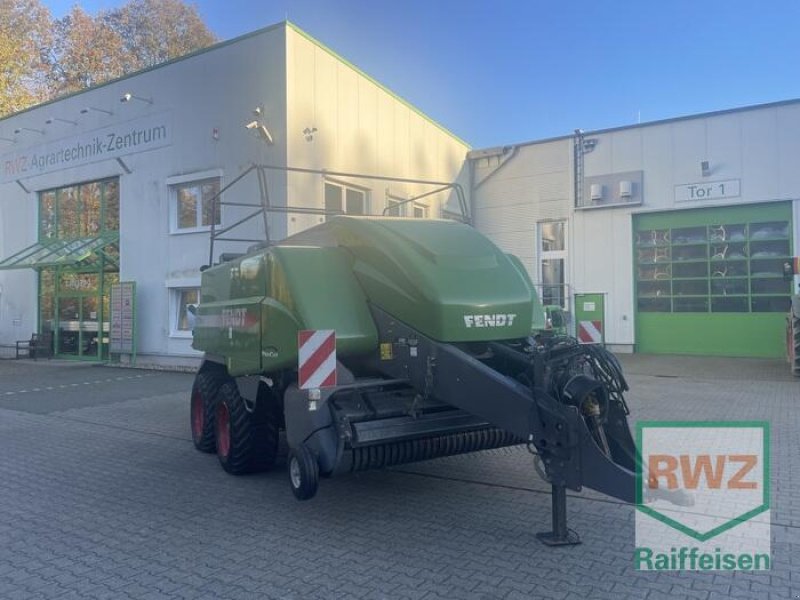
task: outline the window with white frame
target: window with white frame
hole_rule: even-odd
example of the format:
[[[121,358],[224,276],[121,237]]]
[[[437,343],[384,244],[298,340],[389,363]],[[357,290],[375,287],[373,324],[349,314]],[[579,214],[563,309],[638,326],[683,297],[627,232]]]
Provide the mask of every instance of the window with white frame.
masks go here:
[[[200,288],[171,288],[170,293],[171,297],[170,302],[171,307],[170,324],[172,335],[179,337],[190,337],[196,323],[196,311],[199,304],[200,296]]]
[[[540,222],[538,226],[541,299],[544,305],[555,305],[566,309],[566,261],[567,257],[566,234],[566,221],[551,221],[549,222]]]
[[[212,224],[221,225],[221,208],[219,202],[214,203],[213,199],[220,192],[220,177],[215,177],[178,183],[171,186],[172,206],[172,232],[204,231],[209,229]]]
[[[421,218],[425,219],[429,218],[429,206],[414,201],[413,206],[413,212],[412,214],[414,218]]]
[[[351,215],[363,215],[368,214],[367,205],[368,199],[366,190],[338,183],[326,181],[324,184],[324,194],[325,210],[331,212],[336,212]]]
[[[401,196],[391,193],[387,188],[386,192],[385,207],[386,209],[384,214],[387,216],[400,217],[404,216],[406,211],[406,200]]]
[[[397,217],[402,216],[402,211],[403,207],[400,203],[400,201],[392,198],[387,198],[386,205],[386,210],[385,214],[388,216],[393,216]]]

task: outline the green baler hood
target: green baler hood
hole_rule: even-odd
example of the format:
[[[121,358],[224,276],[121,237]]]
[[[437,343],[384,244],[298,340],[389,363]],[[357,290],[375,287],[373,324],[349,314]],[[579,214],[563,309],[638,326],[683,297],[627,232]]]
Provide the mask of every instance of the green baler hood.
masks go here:
[[[353,270],[369,301],[436,340],[452,342],[497,340],[524,337],[530,333],[534,299],[532,288],[514,263],[486,237],[467,225],[450,221],[340,216],[333,218],[319,229],[329,229],[337,244],[348,249],[352,256]]]

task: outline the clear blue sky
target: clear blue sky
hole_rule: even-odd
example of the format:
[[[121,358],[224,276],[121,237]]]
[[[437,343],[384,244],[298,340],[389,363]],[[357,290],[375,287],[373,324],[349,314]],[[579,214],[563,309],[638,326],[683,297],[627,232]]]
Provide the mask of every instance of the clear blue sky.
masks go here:
[[[587,1],[547,2],[543,0],[199,0],[196,4],[209,27],[221,39],[228,39],[287,18],[477,148],[570,134],[576,127],[589,130],[800,97],[800,2],[789,0],[758,2],[737,0]],[[58,17],[76,3],[91,13],[124,3],[116,0],[43,0]]]

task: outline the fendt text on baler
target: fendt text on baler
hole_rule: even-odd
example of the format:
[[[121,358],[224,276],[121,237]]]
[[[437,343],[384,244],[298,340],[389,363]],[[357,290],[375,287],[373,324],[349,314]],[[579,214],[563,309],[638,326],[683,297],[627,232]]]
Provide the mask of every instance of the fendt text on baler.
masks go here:
[[[217,454],[223,468],[234,475],[269,468],[275,463],[282,431],[288,446],[287,468],[291,490],[298,499],[307,500],[316,494],[320,477],[524,443],[535,456],[537,470],[552,486],[552,530],[539,537],[548,544],[578,543],[577,536],[566,526],[566,491],[589,487],[630,503],[634,501],[635,448],[627,423],[626,384],[617,360],[601,346],[579,344],[571,337],[530,335],[534,311],[541,311],[534,288],[519,259],[506,254],[467,223],[450,220],[330,216],[326,222],[281,241],[263,244],[204,269],[193,345],[205,354],[191,393],[191,426],[196,448]],[[298,387],[298,332],[334,330],[336,386],[307,389]],[[262,192],[262,209],[271,210]]]

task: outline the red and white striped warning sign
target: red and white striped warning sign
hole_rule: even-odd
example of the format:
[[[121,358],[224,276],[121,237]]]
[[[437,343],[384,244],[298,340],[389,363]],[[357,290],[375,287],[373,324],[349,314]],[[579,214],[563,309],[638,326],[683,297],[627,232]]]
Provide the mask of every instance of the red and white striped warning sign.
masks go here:
[[[334,330],[303,330],[298,332],[298,385],[300,389],[310,389],[336,386],[336,339]]]
[[[579,321],[578,326],[578,338],[581,343],[596,343],[598,344],[603,342],[602,333],[602,322],[598,320],[592,321]]]

